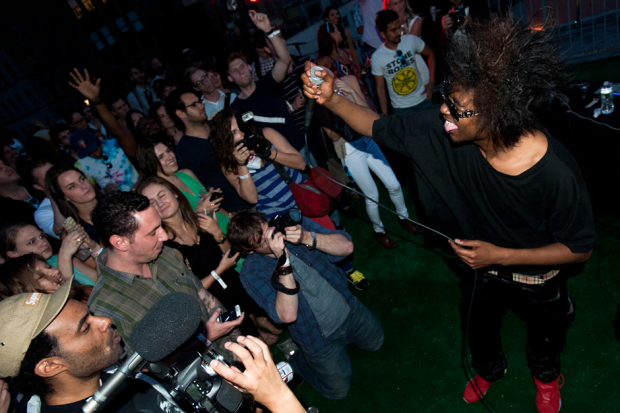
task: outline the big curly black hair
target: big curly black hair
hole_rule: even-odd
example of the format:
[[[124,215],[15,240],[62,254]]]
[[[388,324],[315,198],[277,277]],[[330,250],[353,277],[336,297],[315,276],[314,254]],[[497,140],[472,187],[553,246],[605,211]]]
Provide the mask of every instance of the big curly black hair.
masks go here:
[[[489,134],[493,146],[500,151],[513,148],[523,135],[537,130],[537,119],[533,110],[536,106],[558,94],[558,87],[568,81],[566,67],[559,53],[553,28],[549,22],[540,30],[532,30],[509,14],[504,16],[498,16],[489,22],[476,22],[465,32],[465,36],[453,35],[447,41],[443,56],[445,78],[452,82],[452,90],[469,91],[473,92],[473,103],[478,114],[479,130]]]
[[[129,238],[130,242],[133,242],[135,233],[139,226],[139,224],[134,215],[137,212],[141,212],[147,209],[151,205],[147,197],[134,192],[125,192],[117,191],[106,196],[100,200],[95,208],[91,213],[91,218],[96,231],[102,242],[107,247],[111,246],[109,240],[112,235],[116,235]]]

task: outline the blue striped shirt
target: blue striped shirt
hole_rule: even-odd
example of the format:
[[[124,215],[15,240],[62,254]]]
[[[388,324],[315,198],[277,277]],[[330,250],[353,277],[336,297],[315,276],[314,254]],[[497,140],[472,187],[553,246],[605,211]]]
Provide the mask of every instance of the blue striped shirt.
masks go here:
[[[282,215],[288,210],[297,206],[289,188],[280,176],[272,163],[268,161],[264,166],[258,169],[250,169],[251,175],[257,189],[258,195],[258,202],[256,205],[257,210],[265,214],[268,220],[277,215]],[[284,166],[283,167],[295,183],[300,183],[305,181],[305,177],[297,170]]]

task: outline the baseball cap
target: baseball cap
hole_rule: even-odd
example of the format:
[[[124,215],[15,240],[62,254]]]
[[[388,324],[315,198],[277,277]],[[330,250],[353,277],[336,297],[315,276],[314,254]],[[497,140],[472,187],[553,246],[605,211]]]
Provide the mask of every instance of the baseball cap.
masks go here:
[[[79,129],[71,134],[70,138],[70,142],[71,146],[75,149],[79,158],[85,158],[96,150],[98,145],[98,140],[96,136],[91,132],[87,129]]]
[[[0,301],[0,377],[8,377],[17,375],[24,357],[32,340],[38,335],[53,321],[63,308],[68,299],[73,277],[70,277],[54,294],[32,293],[26,293],[13,296]]]

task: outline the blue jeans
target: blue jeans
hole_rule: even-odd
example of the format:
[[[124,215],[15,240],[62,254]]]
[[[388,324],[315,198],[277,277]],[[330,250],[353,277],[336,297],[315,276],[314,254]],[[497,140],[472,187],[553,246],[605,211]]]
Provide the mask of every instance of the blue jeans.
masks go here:
[[[359,348],[370,351],[376,351],[380,349],[384,340],[384,332],[379,322],[369,310],[359,301],[355,298],[355,305],[342,325],[326,339],[329,341],[328,347],[313,357],[302,349],[298,350],[289,360],[294,372],[299,375],[326,398],[338,400],[346,396],[350,387],[352,372],[351,363],[345,347],[350,344],[354,344]]]

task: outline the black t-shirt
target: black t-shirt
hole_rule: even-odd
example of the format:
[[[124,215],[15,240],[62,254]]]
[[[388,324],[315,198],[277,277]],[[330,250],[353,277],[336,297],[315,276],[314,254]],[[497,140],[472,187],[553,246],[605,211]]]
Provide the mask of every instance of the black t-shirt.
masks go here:
[[[222,171],[209,140],[191,136],[183,135],[176,149],[176,155],[178,164],[180,169],[187,169],[191,170],[205,187],[221,188],[225,197],[221,205],[227,212],[234,212],[245,209],[249,209],[253,206],[246,202],[240,197],[235,189],[227,180]]]
[[[248,98],[244,99],[237,97],[230,107],[236,109],[238,116],[250,111],[256,116],[267,118],[271,121],[266,122],[255,119],[256,125],[260,128],[264,128],[268,127],[274,129],[284,136],[295,149],[299,151],[305,146],[305,141],[303,132],[298,128],[288,110],[288,107],[282,97],[281,90],[281,85],[274,80],[271,71],[256,82],[256,89]]]
[[[97,410],[98,413],[131,413],[135,412],[146,413],[183,413],[177,408],[149,384],[137,379],[126,379],[115,391]],[[50,406],[42,403],[41,408],[41,413],[80,413],[88,398],[71,404]],[[15,413],[26,413],[29,397],[24,397],[16,408]],[[101,378],[104,382],[112,375],[104,374]]]
[[[0,211],[2,211],[2,215],[0,217],[0,227],[14,223],[27,222],[36,225],[34,218],[34,214],[37,210],[34,206],[27,202],[12,199],[8,197],[0,196]]]
[[[564,244],[574,253],[585,253],[593,248],[595,241],[594,219],[588,193],[578,165],[566,148],[545,131],[548,141],[547,153],[533,167],[517,176],[510,176],[497,171],[486,160],[477,146],[471,143],[455,145],[446,135],[438,109],[406,115],[381,116],[373,125],[373,138],[378,142],[413,159],[416,178],[428,225],[454,238],[485,241],[505,248],[538,248],[558,242]],[[521,266],[509,270],[524,273],[538,273],[547,269]]]

